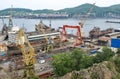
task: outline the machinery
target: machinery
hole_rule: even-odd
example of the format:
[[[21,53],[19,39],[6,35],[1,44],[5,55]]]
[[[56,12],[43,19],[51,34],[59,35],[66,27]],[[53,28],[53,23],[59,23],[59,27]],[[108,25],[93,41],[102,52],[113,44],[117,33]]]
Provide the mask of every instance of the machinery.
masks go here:
[[[31,76],[32,78],[35,74],[34,67],[35,62],[36,64],[36,57],[34,49],[30,44],[28,40],[26,35],[25,34],[24,30],[22,29],[20,29],[18,33],[18,40],[17,45],[21,50],[23,57],[24,64],[25,66],[24,75],[27,79],[31,79]]]
[[[77,29],[76,40],[74,44],[73,43],[74,46],[81,45],[82,44],[82,40],[81,33],[80,26],[75,26],[63,25],[62,30],[61,38],[62,42],[67,42],[68,41],[67,36],[66,28],[73,28]]]
[[[36,24],[36,28],[39,32],[40,30],[44,35],[45,39],[47,43],[45,49],[46,53],[47,52],[53,49],[53,46],[52,46],[50,38],[46,35],[45,30],[43,27],[44,26],[41,20],[40,22],[37,26]]]
[[[87,12],[85,16],[86,17],[82,19],[80,23],[79,21],[79,24],[81,27],[82,38],[84,35],[84,27],[83,26],[87,18],[88,18],[92,11],[94,7],[95,3],[93,4],[92,5],[88,11]]]

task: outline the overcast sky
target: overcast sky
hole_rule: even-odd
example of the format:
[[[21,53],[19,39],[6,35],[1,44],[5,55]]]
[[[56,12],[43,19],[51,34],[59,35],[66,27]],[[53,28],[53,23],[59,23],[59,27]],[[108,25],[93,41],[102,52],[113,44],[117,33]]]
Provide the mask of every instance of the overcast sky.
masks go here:
[[[120,0],[0,0],[0,10],[7,8],[10,8],[12,4],[14,8],[26,8],[35,10],[38,9],[52,9],[57,10],[65,8],[75,7],[82,4],[87,3],[92,3],[90,4],[96,3],[97,6],[103,7],[112,5],[116,4],[120,4]]]

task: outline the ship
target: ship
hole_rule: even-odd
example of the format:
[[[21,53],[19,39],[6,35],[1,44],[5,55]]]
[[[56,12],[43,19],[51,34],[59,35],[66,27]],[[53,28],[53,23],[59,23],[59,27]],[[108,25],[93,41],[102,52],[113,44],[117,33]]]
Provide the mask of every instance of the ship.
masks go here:
[[[40,22],[42,26],[45,31],[45,34],[42,32],[36,27],[38,25],[35,25],[35,30],[30,32],[25,32],[31,45],[33,46],[36,52],[43,51],[44,51],[45,48],[44,47],[46,46],[47,42],[45,39],[47,38],[44,36],[47,36],[50,41],[51,39],[51,43],[52,42],[54,47],[60,47],[58,46],[60,43],[60,32],[54,29],[55,28],[51,28],[51,27],[46,25],[42,22]],[[12,54],[17,55],[21,54],[20,50],[16,47],[16,44],[18,40],[17,37],[18,39],[18,32],[17,31],[19,30],[15,31],[16,28],[19,29],[16,27],[14,30],[14,32],[12,31],[8,33],[9,38],[8,39],[8,43],[9,55],[14,55]]]
[[[97,38],[101,36],[105,36],[103,35],[108,34],[114,32],[114,29],[113,28],[109,28],[105,30],[100,30],[100,28],[98,27],[94,27],[89,33],[89,37],[92,38]]]

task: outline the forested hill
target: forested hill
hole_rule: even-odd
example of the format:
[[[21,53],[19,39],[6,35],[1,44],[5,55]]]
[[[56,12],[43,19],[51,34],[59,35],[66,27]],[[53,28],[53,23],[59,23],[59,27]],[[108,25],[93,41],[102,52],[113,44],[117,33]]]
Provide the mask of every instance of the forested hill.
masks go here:
[[[13,16],[17,16],[18,14],[18,16],[27,15],[33,15],[38,14],[38,15],[42,13],[42,14],[46,13],[44,14],[62,14],[60,13],[64,14],[68,14],[70,16],[85,15],[86,13],[92,5],[92,4],[85,3],[87,4],[83,4],[79,6],[71,8],[67,8],[59,10],[51,10],[47,9],[39,10],[35,10],[20,8],[12,8],[12,12]],[[104,7],[94,6],[94,8],[92,12],[91,13],[95,15],[93,16],[100,17],[113,16],[111,17],[116,16],[120,16],[120,4],[117,5],[113,5],[108,7]],[[0,10],[0,16],[6,15],[4,16],[6,16],[10,14],[11,10],[10,8],[6,8],[8,9]]]

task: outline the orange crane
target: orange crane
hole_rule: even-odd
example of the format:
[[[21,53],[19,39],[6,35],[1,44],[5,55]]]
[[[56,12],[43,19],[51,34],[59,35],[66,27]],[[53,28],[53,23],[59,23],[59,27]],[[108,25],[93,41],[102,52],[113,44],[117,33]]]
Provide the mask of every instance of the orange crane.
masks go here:
[[[94,7],[95,3],[93,3],[90,8],[87,12],[85,16],[86,17],[82,19],[80,23],[79,21],[79,25],[81,26],[81,32],[83,37],[84,35],[84,26],[83,26],[85,22],[91,13]]]
[[[33,78],[31,77],[35,76],[34,65],[36,62],[36,57],[34,49],[31,45],[28,39],[27,38],[27,37],[23,29],[20,29],[18,33],[18,40],[17,45],[21,50],[23,57],[23,59],[25,67],[24,76],[28,79]]]
[[[73,28],[77,29],[76,40],[74,44],[73,43],[74,46],[81,45],[82,44],[82,40],[81,33],[80,26],[75,26],[63,25],[62,29],[61,38],[62,43],[63,42],[67,42],[68,41],[67,36],[66,28]]]

